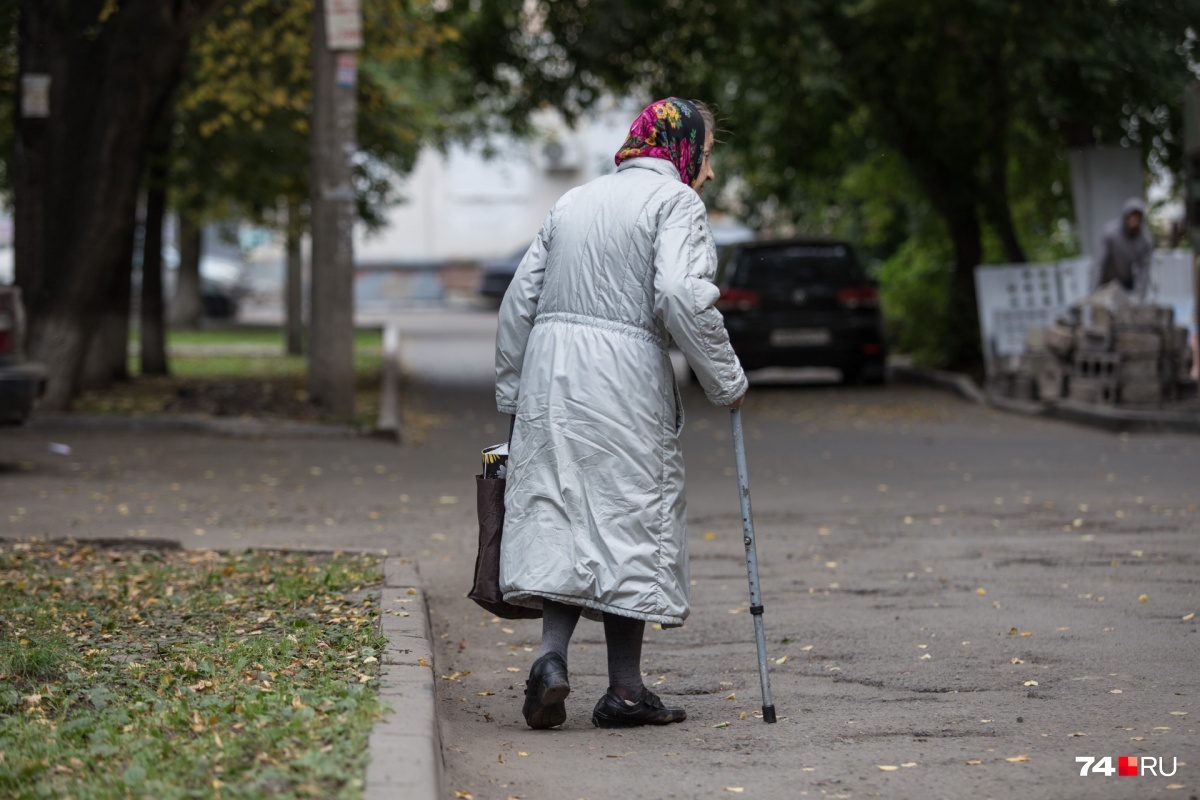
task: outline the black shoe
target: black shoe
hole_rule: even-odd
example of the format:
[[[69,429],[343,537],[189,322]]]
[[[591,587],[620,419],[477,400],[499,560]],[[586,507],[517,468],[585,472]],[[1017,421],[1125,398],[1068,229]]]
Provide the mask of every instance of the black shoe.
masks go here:
[[[665,708],[660,698],[649,690],[644,688],[641,697],[631,705],[618,695],[610,688],[597,704],[593,712],[592,721],[595,726],[603,728],[631,727],[649,724],[660,725],[684,721],[688,715],[683,708]]]
[[[562,724],[566,721],[565,700],[570,691],[566,662],[555,653],[549,653],[535,661],[531,668],[525,691],[526,698],[523,707],[523,714],[528,725],[535,729],[551,728]]]

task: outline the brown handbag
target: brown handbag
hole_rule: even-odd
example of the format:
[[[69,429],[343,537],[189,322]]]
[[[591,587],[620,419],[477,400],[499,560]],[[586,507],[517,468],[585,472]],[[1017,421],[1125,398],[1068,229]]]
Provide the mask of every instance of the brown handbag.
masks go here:
[[[500,559],[505,509],[504,504],[505,478],[488,479],[478,474],[476,478],[479,531],[479,546],[474,575],[474,584],[467,596],[479,605],[496,616],[507,619],[534,619],[542,617],[542,610],[510,604],[504,601],[499,578]]]

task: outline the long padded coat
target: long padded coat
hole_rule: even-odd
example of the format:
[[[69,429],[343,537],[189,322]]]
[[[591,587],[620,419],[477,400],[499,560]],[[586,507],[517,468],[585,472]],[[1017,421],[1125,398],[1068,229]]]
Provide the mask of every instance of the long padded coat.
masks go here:
[[[683,426],[683,411],[668,350],[671,340],[684,354],[711,402],[726,406],[746,392],[746,378],[730,346],[721,315],[714,307],[716,252],[704,204],[668,160],[637,158],[623,162],[616,172],[568,192],[556,203],[518,269],[500,308],[496,357],[498,410],[517,415],[510,450],[500,581],[506,602],[539,608],[543,598],[583,606],[585,615],[596,619],[604,611],[674,627],[690,613],[683,460],[678,438]]]

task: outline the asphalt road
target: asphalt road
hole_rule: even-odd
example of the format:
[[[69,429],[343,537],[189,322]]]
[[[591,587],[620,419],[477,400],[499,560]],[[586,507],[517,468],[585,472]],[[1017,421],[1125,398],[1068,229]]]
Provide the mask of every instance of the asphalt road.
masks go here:
[[[774,694],[781,721],[772,727],[755,718],[760,702],[727,413],[710,407],[695,388],[684,390],[694,612],[680,630],[648,630],[644,653],[647,683],[691,715],[681,726],[614,733],[592,728],[589,711],[606,686],[601,626],[582,620],[570,653],[573,687],[563,730],[529,731],[520,716],[521,687],[538,640],[538,622],[497,622],[464,598],[474,558],[473,479],[478,448],[503,438],[507,421],[494,412],[488,387],[489,316],[432,315],[406,328],[403,353],[410,372],[404,446],[371,439],[237,439],[165,432],[32,429],[0,432],[0,536],[164,537],[192,546],[375,547],[417,556],[429,596],[436,640],[447,796],[546,798],[1011,798],[1196,797],[1200,792],[1198,624],[1200,573],[1197,569],[1200,437],[1114,434],[998,413],[925,388],[844,389],[833,385],[755,381],[745,413]],[[1171,777],[1080,776],[1076,757],[1161,757]],[[69,456],[50,451],[50,443],[71,447]]]

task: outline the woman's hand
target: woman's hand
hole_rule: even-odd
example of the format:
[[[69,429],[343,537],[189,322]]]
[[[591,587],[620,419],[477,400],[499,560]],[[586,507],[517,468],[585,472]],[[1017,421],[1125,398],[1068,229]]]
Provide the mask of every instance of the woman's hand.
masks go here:
[[[746,394],[744,393],[743,395],[725,407],[729,409],[736,409],[742,407]]]

